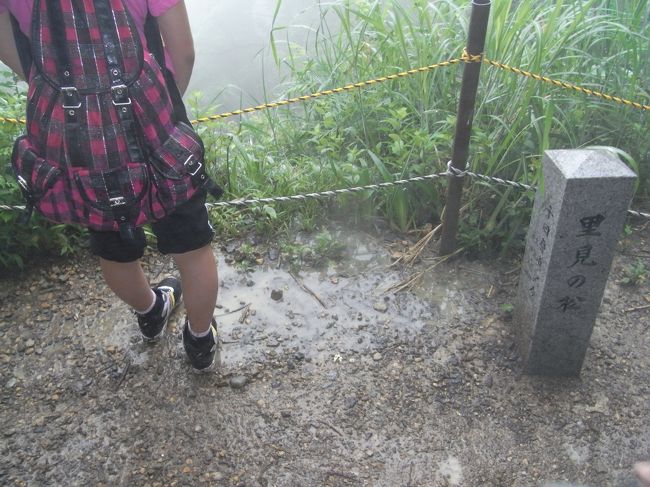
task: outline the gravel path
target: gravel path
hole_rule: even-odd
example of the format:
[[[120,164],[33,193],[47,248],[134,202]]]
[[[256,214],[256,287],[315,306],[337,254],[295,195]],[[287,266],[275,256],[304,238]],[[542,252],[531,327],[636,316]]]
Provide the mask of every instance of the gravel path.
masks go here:
[[[305,270],[293,275],[278,262],[277,252],[259,251],[259,265],[244,271],[236,263],[236,243],[216,245],[222,281],[217,313],[223,342],[220,370],[208,376],[194,376],[185,362],[177,330],[184,313],[179,309],[163,341],[152,347],[140,341],[132,314],[108,292],[89,256],[55,263],[0,282],[0,343],[0,485],[35,486],[312,486],[533,486],[564,481],[588,485],[635,486],[630,469],[635,460],[650,459],[650,285],[626,287],[619,284],[624,267],[641,259],[650,268],[650,229],[641,228],[621,244],[580,379],[547,379],[522,375],[513,341],[513,325],[502,305],[512,302],[517,278],[517,263],[453,261],[441,264],[409,292],[385,292],[431,262],[426,259],[413,269],[390,267],[389,244],[393,250],[401,244],[357,235],[348,239],[348,257],[322,270]],[[170,261],[148,254],[144,266],[154,282],[171,272]]]

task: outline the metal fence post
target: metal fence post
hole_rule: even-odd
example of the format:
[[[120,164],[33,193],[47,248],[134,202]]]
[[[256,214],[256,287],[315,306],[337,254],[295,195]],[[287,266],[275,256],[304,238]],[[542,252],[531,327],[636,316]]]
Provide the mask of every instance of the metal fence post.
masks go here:
[[[467,62],[464,67],[451,164],[453,168],[462,171],[466,169],[476,96],[479,81],[481,66],[481,62]],[[464,178],[452,177],[449,182],[442,225],[441,241],[439,251],[441,255],[447,255],[455,251],[457,244],[456,240],[461,199]],[[484,49],[491,4],[491,0],[472,0],[472,7],[468,37],[467,52],[469,56],[481,55]]]

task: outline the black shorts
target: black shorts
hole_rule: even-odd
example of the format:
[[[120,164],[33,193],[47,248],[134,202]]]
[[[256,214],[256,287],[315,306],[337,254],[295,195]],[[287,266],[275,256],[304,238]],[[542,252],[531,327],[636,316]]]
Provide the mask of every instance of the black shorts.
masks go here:
[[[177,208],[173,213],[162,219],[151,224],[152,229],[157,238],[157,246],[159,251],[164,254],[180,254],[201,248],[211,242],[214,236],[214,232],[210,224],[205,203],[206,195],[204,191],[200,191],[191,199]],[[137,260],[143,256],[146,245],[146,238],[143,228],[136,228],[134,241],[122,241],[119,232],[104,232],[89,230],[91,252],[95,255],[110,261],[125,263]]]

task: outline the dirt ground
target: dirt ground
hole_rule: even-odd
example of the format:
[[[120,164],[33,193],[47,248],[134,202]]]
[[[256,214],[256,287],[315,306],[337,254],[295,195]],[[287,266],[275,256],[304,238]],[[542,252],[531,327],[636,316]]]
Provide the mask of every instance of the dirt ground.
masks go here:
[[[519,270],[517,262],[449,260],[428,271],[412,289],[396,292],[395,286],[437,262],[429,250],[415,266],[390,266],[392,256],[406,248],[400,239],[345,232],[346,256],[322,269],[291,272],[274,247],[254,247],[258,262],[246,269],[236,262],[240,242],[214,242],[222,277],[217,317],[223,342],[220,367],[211,375],[195,376],[185,361],[177,329],[185,313],[179,308],[163,341],[153,346],[142,344],[132,313],[114,298],[100,279],[97,264],[87,256],[55,262],[0,281],[0,484],[15,486],[417,486],[536,486],[567,482],[592,486],[633,486],[632,463],[650,458],[650,284],[623,286],[624,268],[640,260],[650,269],[650,225],[636,225],[634,233],[621,241],[580,379],[550,379],[523,375],[514,342],[515,330],[508,309],[514,297]],[[154,282],[172,272],[171,262],[151,252],[144,263]]]

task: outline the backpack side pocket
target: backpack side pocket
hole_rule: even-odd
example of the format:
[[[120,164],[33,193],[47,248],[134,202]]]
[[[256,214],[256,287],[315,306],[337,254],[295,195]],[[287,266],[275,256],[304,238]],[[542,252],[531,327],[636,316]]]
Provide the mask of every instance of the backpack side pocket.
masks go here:
[[[194,176],[203,169],[204,159],[204,147],[200,138],[191,127],[182,122],[177,124],[166,141],[158,148],[153,151],[149,161],[152,168],[153,180],[157,194],[157,199],[168,213],[179,205],[190,199],[199,187],[194,182]]]
[[[68,223],[73,221],[73,211],[70,201],[66,196],[65,185],[61,176],[63,172],[61,168],[49,162],[37,155],[26,136],[22,136],[17,139],[14,145],[11,160],[13,170],[29,207],[35,207],[47,218],[56,222],[64,222]]]

